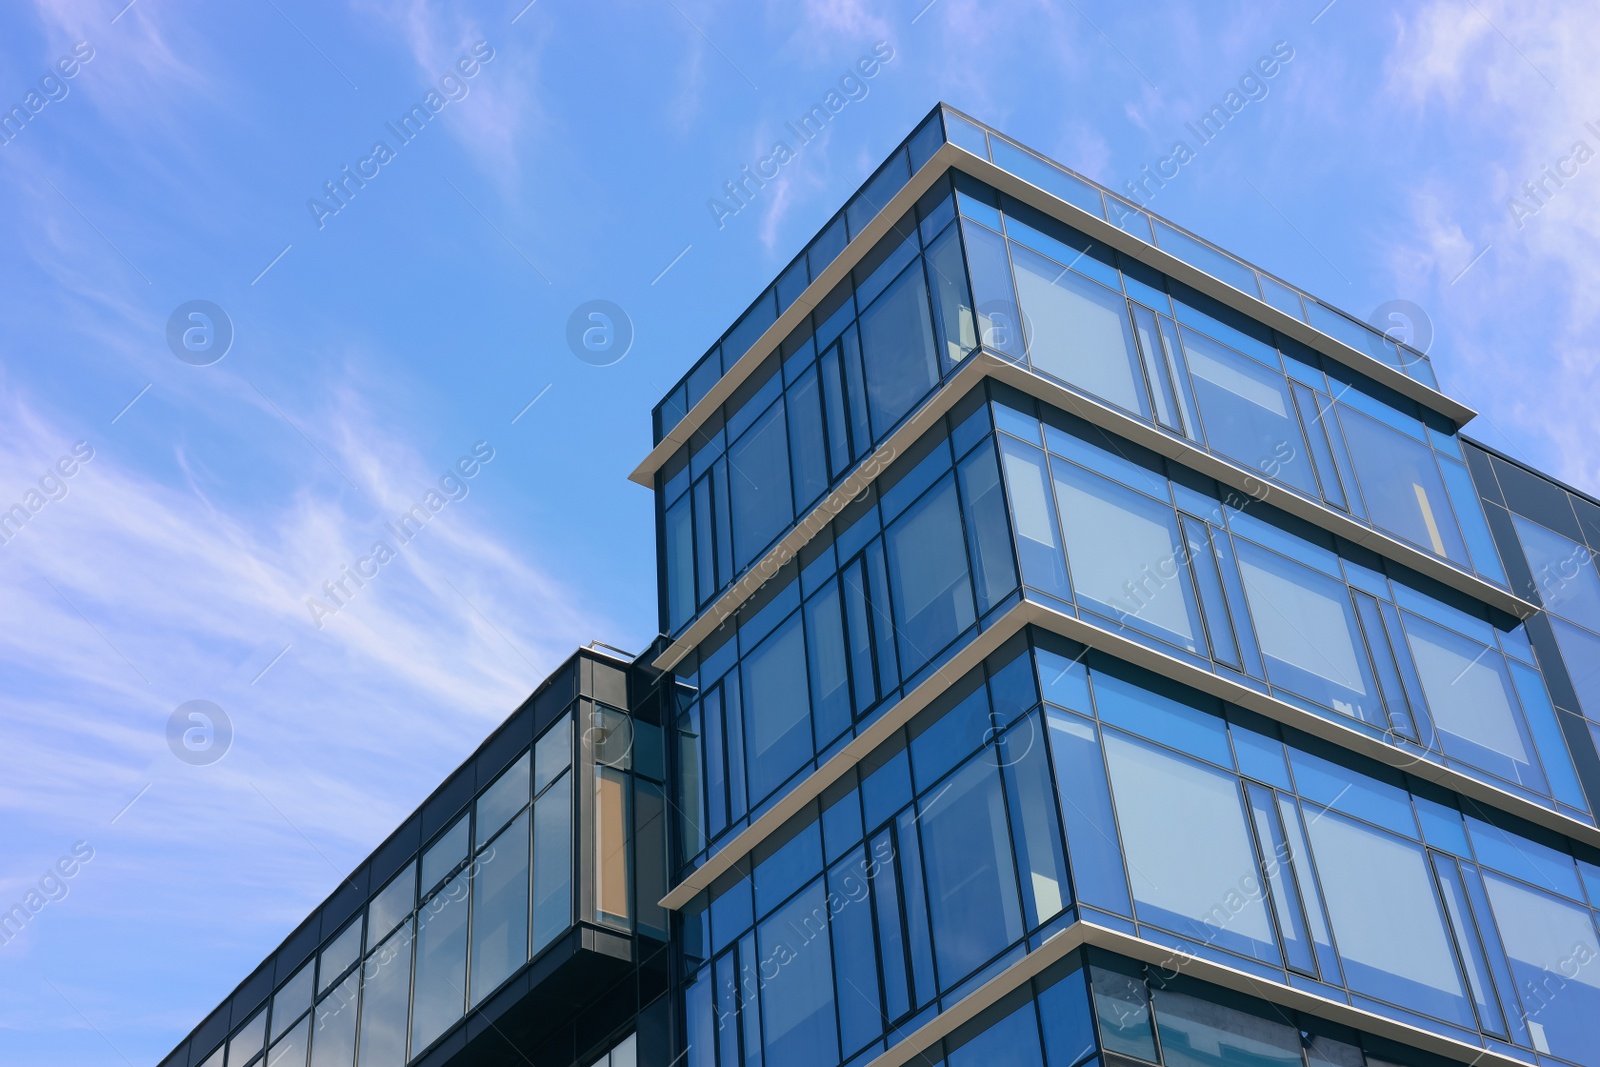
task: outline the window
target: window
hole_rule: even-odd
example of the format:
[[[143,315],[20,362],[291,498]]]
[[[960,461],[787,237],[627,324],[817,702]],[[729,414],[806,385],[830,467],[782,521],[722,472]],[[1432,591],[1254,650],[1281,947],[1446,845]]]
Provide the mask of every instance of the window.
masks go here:
[[[1218,1064],[1248,1063],[1253,1067],[1302,1067],[1300,1032],[1294,1027],[1171,990],[1161,989],[1155,993],[1155,1013],[1164,1067],[1214,1067]]]
[[[571,925],[571,883],[572,849],[571,835],[572,803],[570,775],[564,774],[537,799],[534,809],[533,872],[533,949],[536,953]]]
[[[1022,936],[1023,930],[1004,798],[993,756],[985,753],[971,760],[920,806],[920,822],[935,954],[941,985],[948,988]]]
[[[1102,754],[1093,722],[1052,709],[1047,719],[1058,782],[1072,784],[1058,792],[1077,897],[1084,903],[1122,915],[1132,914]]]
[[[353,1067],[356,1048],[360,973],[353,973],[317,1004],[315,1013],[310,1067]]]
[[[1443,737],[1446,753],[1543,793],[1549,789],[1535,757],[1502,653],[1406,612],[1403,616],[1410,646],[1436,728]]]
[[[478,1005],[528,959],[529,869],[530,827],[526,810],[477,857],[472,884],[472,936],[470,990],[472,1006]]]
[[[797,613],[744,659],[742,666],[750,792],[752,799],[766,797],[813,755],[804,635],[800,617]]]
[[[1358,631],[1348,588],[1341,582],[1250,543],[1236,542],[1241,574],[1270,682],[1339,712],[1381,728],[1388,725],[1379,701],[1365,648],[1358,643]]]
[[[696,603],[693,526],[690,495],[686,495],[665,512],[665,576],[668,604],[668,632],[675,632],[694,615]]]
[[[755,560],[793,518],[788,448],[783,404],[777,403],[754,423],[744,436],[729,448],[728,461],[731,490],[733,547],[738,570]]]
[[[1600,1017],[1600,944],[1596,940],[1593,916],[1580,907],[1526,886],[1486,873],[1485,884],[1518,988],[1534,1045],[1537,1050],[1588,1065],[1600,1063],[1595,1041],[1595,1020]]]
[[[1033,367],[1124,409],[1150,418],[1150,408],[1136,349],[1127,303],[1122,295],[1014,243],[1011,248],[1027,339],[1028,356]]]
[[[1288,387],[1280,369],[1268,367],[1186,327],[1181,334],[1209,447],[1314,497],[1320,495]]]
[[[1199,613],[1173,508],[1067,462],[1051,460],[1074,589],[1080,604],[1191,652],[1201,651]]]
[[[812,711],[818,738],[824,745],[843,732],[851,723],[851,698],[838,582],[832,580],[806,604],[806,626],[810,657],[809,667],[812,697]]]
[[[1017,587],[1017,578],[999,473],[992,444],[986,444],[961,463],[960,478],[974,579],[980,615],[1000,603]]]
[[[1261,889],[1261,877],[1236,778],[1108,729],[1105,744],[1113,795],[1138,917],[1190,938],[1254,958],[1278,963],[1280,958]]]
[[[1432,448],[1342,404],[1338,412],[1369,515],[1376,526],[1436,554],[1463,564],[1468,560]]]
[[[860,316],[860,331],[867,395],[873,434],[880,438],[906,414],[940,379],[940,367],[932,330],[931,311],[922,272],[914,263]]]
[[[926,255],[926,269],[933,293],[942,352],[946,366],[953,366],[965,358],[978,344],[966,274],[966,269],[957,228],[950,227],[930,245]]]
[[[904,670],[911,674],[972,624],[975,616],[960,509],[953,476],[946,476],[939,486],[930,491],[890,528],[885,536],[900,658]]]
[[[1513,515],[1512,520],[1535,580],[1540,598],[1547,610],[1585,626],[1590,630],[1600,632],[1600,579],[1592,554],[1588,548],[1519,515]]]
[[[423,906],[418,915],[414,1004],[411,1031],[412,1050],[419,1052],[433,1042],[463,1015],[466,989],[468,934],[468,894],[467,875],[464,871]]]
[[[1068,600],[1070,595],[1055,510],[1046,476],[1044,452],[1002,434],[1000,440],[1006,485],[1010,499],[1010,509],[1023,583],[1057,599]]]
[[[525,752],[484,791],[477,800],[476,811],[475,844],[480,847],[528,804],[530,792],[530,755]]]
[[[1475,1026],[1428,865],[1421,846],[1325,809],[1308,806],[1308,832],[1346,979],[1351,989],[1467,1027]]]
[[[1009,1067],[1042,1067],[1039,1030],[1034,1003],[1030,1000],[1007,1017],[996,1022],[963,1045],[951,1051],[947,1062],[950,1067],[992,1067],[1003,1064]]]
[[[839,1052],[833,993],[833,967],[828,934],[829,908],[820,878],[761,925],[759,933],[760,974],[765,981],[760,994],[766,1067],[807,1067],[819,1063],[837,1063]]]
[[[817,373],[809,369],[796,384],[791,387],[786,398],[795,506],[795,515],[803,512],[826,490],[830,481],[828,468],[827,445],[824,435],[821,402]]]
[[[362,970],[364,980],[360,1024],[360,1067],[401,1067],[406,1061],[408,1013],[411,989],[413,922],[409,919],[402,928],[368,956]]]

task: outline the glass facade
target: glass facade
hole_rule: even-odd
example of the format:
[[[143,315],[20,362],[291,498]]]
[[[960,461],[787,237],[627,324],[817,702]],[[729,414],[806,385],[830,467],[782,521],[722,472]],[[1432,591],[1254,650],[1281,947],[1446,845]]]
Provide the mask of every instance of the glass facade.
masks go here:
[[[685,911],[690,1023],[726,1036],[731,1008],[744,1032],[754,1032],[769,995],[792,1011],[797,989],[769,992],[768,973],[798,975],[770,965],[776,944],[826,977],[806,984],[811,1048],[832,1050],[809,1063],[845,1062],[925,1023],[1074,922],[1086,922],[1478,1047],[1581,1064],[1595,1063],[1589,1011],[1600,1005],[1595,925],[1600,896],[1600,855],[1439,789],[1051,634],[1033,631],[993,655],[872,754],[779,834]],[[707,1050],[701,1064],[742,1062]],[[730,979],[739,995],[719,1002]]]
[[[655,488],[660,637],[632,663],[592,649],[578,653],[162,1065],[169,1067],[409,1067],[537,1062],[565,1067],[783,1067],[879,1064],[1228,1067],[1600,1067],[1600,666],[1600,504],[1462,436],[1470,411],[1439,393],[1429,359],[941,105],[927,118],[655,409],[655,448],[633,477]]]

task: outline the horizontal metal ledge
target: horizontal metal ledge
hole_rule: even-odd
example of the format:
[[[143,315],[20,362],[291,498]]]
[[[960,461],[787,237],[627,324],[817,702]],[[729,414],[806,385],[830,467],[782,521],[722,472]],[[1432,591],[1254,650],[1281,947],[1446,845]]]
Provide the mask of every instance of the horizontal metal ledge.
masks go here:
[[[930,187],[938,181],[961,153],[954,145],[944,143],[932,156],[801,293],[792,305],[732,364],[707,393],[651,451],[629,476],[635,483],[654,490],[654,475],[680,446],[689,441],[695,431],[726,401],[795,327],[814,309]]]
[[[671,669],[729,618],[861,491],[983,378],[993,378],[1218,481],[1251,497],[1306,521],[1522,620],[1539,611],[1538,606],[1420,549],[1367,526],[1327,505],[1268,482],[1251,470],[1006,359],[982,351],[974,356],[849,475],[843,483],[810,510],[765,556],[725,590],[652,664],[657,670]]]
[[[1399,748],[1338,723],[1036,602],[1023,601],[1007,612],[909,694],[674,887],[659,903],[669,909],[678,911],[776,831],[987,656],[1027,626],[1034,625],[1285,725],[1483,804],[1595,847],[1600,847],[1600,830],[1455,770],[1419,758]]]
[[[992,163],[946,142],[847,246],[729,369],[630,474],[630,481],[654,489],[654,475],[670,457],[759,366],[770,353],[832,289],[910,207],[950,169],[961,170],[1306,345],[1450,419],[1459,428],[1477,415],[1472,408],[1333,338],[1115,226],[1099,216],[1060,199]]]
[[[1379,1037],[1386,1038],[1469,1066],[1528,1067],[1522,1061],[1360,1008],[1288,986],[1087,921],[1074,922],[872,1060],[866,1067],[901,1067],[1076,950],[1085,946],[1095,947]]]

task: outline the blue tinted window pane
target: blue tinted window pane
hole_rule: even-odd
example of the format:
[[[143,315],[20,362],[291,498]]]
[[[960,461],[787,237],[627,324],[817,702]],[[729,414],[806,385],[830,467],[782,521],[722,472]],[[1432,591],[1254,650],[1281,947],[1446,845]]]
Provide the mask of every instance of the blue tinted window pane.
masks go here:
[[[829,905],[820,879],[760,927],[759,952],[761,960],[786,959],[760,991],[765,1067],[808,1067],[819,1062],[835,1063],[839,1056],[833,989],[833,967],[828,928]]]
[[[1012,145],[1001,138],[992,138],[993,162],[1038,187],[1098,217],[1104,217],[1100,191],[1093,186],[1047,161]]]
[[[808,879],[816,876],[822,870],[822,851],[820,825],[814,822],[755,867],[753,878],[757,916],[764,916]]]
[[[707,967],[686,991],[686,1061],[689,1067],[716,1067],[716,1014],[713,997],[713,981],[711,969]]]
[[[1267,783],[1287,789],[1290,785],[1282,743],[1274,737],[1269,737],[1234,724],[1230,731],[1240,773]]]
[[[1038,254],[1014,245],[1012,251],[1030,362],[1033,367],[1122,408],[1150,418],[1150,405],[1138,359],[1127,303],[1123,296]]]
[[[1246,789],[1259,850],[1271,892],[1271,902],[1286,961],[1291,967],[1313,976],[1317,973],[1310,936],[1301,903],[1301,895],[1292,870],[1286,865],[1292,852],[1281,823],[1276,794],[1271,790],[1247,783]]]
[[[950,476],[926,495],[887,531],[885,539],[902,671],[912,673],[974,622],[975,613],[960,511],[954,479]]]
[[[1158,220],[1155,224],[1157,241],[1164,250],[1210,274],[1214,277],[1253,296],[1260,296],[1260,291],[1252,269],[1222,252]]]
[[[867,828],[874,829],[883,824],[911,799],[911,783],[908,756],[903,750],[867,776],[860,787]]]
[[[977,314],[978,338],[982,345],[1014,359],[1022,360],[1024,342],[1005,238],[982,226],[963,222],[962,231],[970,270],[974,308]]]
[[[948,988],[1022,936],[1023,931],[1003,795],[995,762],[979,756],[958,772],[947,785],[921,807],[921,828],[934,946],[941,985]]]
[[[939,380],[940,368],[933,337],[931,311],[922,271],[913,267],[904,272],[860,318],[860,332],[869,412],[874,433],[880,436],[900,420]]]
[[[1212,448],[1278,481],[1284,482],[1309,495],[1320,495],[1290,393],[1282,374],[1193,331],[1184,328],[1181,336],[1205,429],[1205,437]]]
[[[924,792],[969,755],[993,737],[995,721],[985,688],[980,683],[955,706],[942,714],[926,729],[911,741],[910,750],[918,790]]]
[[[1096,672],[1094,686],[1097,709],[1102,720],[1158,741],[1174,749],[1231,769],[1233,764],[1225,723],[1222,719],[1103,672]]]
[[[477,857],[472,883],[473,903],[470,998],[473,1005],[480,1003],[528,957],[528,927],[530,880],[529,863],[529,815],[524,811],[508,829]]]
[[[747,720],[744,732],[747,740],[750,794],[752,799],[765,797],[813,755],[804,638],[799,614],[794,615],[752,653],[746,657],[742,665]]]
[[[827,489],[829,481],[827,448],[824,436],[820,392],[817,374],[809,370],[789,391],[787,399],[794,495],[797,514],[808,507]]]
[[[687,495],[665,513],[665,576],[668,604],[668,626],[674,633],[692,617],[696,603],[696,590],[694,572],[694,546],[691,499]]]
[[[464,873],[453,880],[419,911],[416,957],[415,993],[411,1032],[412,1048],[416,1050],[424,1049],[463,1015],[467,974],[468,922],[468,877]]]
[[[412,965],[412,928],[409,919],[406,926],[368,956],[361,971],[364,977],[360,1018],[360,1047],[362,1065],[377,1064],[396,1066],[406,1063],[406,1053]]]
[[[942,110],[948,141],[983,159],[988,159],[987,137],[984,130],[970,121],[947,110]]]
[[[1465,564],[1467,559],[1460,533],[1450,506],[1432,449],[1365,415],[1340,404],[1339,417],[1368,512],[1375,525],[1434,554]]]
[[[1003,469],[1010,503],[1011,519],[1023,583],[1062,600],[1071,599],[1056,512],[1046,469],[1045,453],[1041,449],[1022,444],[1007,436],[1000,437]]]
[[[1600,720],[1600,638],[1588,631],[1565,622],[1552,616],[1550,622],[1580,705],[1579,711],[1592,720]]]
[[[368,910],[368,942],[372,943],[380,940],[411,912],[416,902],[416,867],[413,863],[408,865],[372,900]]]
[[[878,958],[874,948],[873,922],[868,897],[869,864],[864,852],[858,848],[847,860],[830,871],[828,878],[829,905],[833,912],[831,929],[839,1020],[845,1055],[849,1055],[880,1035],[883,1027],[878,982]],[[885,965],[901,966],[903,979],[903,964],[896,958]]]
[[[1222,1064],[1256,1067],[1301,1067],[1301,1037],[1297,1028],[1173,991],[1159,989],[1155,996],[1155,1012],[1165,1067],[1217,1067]]]
[[[1469,549],[1473,566],[1480,574],[1504,584],[1506,576],[1487,524],[1481,503],[1464,463],[1440,456],[1439,464],[1451,502]]]
[[[896,856],[891,833],[885,832],[873,841],[869,869],[872,873],[872,894],[877,920],[884,995],[884,1010],[889,1019],[898,1019],[911,1008],[911,988],[906,956],[906,942],[899,905],[900,893]],[[920,894],[922,887],[918,884],[915,891]]]
[[[1042,715],[1036,712],[1005,733],[1000,739],[997,755],[1003,768],[1010,805],[1014,849],[1023,884],[1023,900],[1027,927],[1032,930],[1057,915],[1070,901],[1062,839],[1046,750]]]
[[[1544,770],[1556,798],[1581,810],[1588,810],[1589,804],[1578,782],[1572,759],[1539,672],[1509,659],[1507,665],[1519,697]]]
[[[1382,729],[1387,725],[1365,647],[1361,643],[1348,588],[1342,583],[1249,543],[1237,544],[1240,571],[1255,623],[1256,634],[1271,683]]]
[[[1236,778],[1108,730],[1104,741],[1119,825],[1139,918],[1197,940],[1276,964],[1280,958],[1267,910],[1259,892],[1259,869]]]
[[[1096,1047],[1090,1002],[1085,986],[1085,975],[1080,971],[1066,976],[1039,994],[1038,1001],[1047,1059],[1049,1067],[1073,1067],[1094,1052]]]
[[[1536,760],[1502,653],[1407,613],[1403,616],[1417,670],[1446,753],[1541,793],[1549,788]]]
[[[1431,858],[1443,897],[1446,910],[1482,1028],[1502,1038],[1508,1036],[1489,972],[1489,966],[1478,937],[1459,868],[1455,860],[1433,853]]]
[[[1142,980],[1094,966],[1091,970],[1091,985],[1102,1046],[1106,1051],[1120,1053],[1158,1063],[1155,1047],[1149,992]]]
[[[318,1003],[314,1017],[314,1038],[310,1067],[353,1067],[356,1048],[359,986],[360,980],[359,973],[353,973]]]
[[[1466,820],[1474,850],[1480,863],[1539,887],[1579,900],[1584,898],[1573,857],[1469,816]]]
[[[1003,493],[994,451],[991,444],[969,457],[960,467],[961,488],[978,604],[980,614],[1003,601],[1017,586],[1017,577]]]
[[[1132,915],[1101,751],[1094,724],[1078,716],[1052,711],[1047,718],[1058,781],[1064,784],[1059,795],[1077,899],[1085,903],[1122,915]]]
[[[354,963],[360,954],[362,937],[362,925],[359,918],[347,926],[320,954],[317,993],[325,993],[335,980],[341,976],[350,965]]]
[[[733,544],[738,567],[742,568],[753,560],[793,518],[784,408],[779,403],[754,424],[749,432],[730,448],[728,458],[730,470]]]
[[[272,1046],[262,1063],[262,1067],[305,1067],[309,1041],[309,1019],[303,1019],[289,1033]]]
[[[534,811],[533,876],[533,951],[537,953],[571,924],[572,806],[570,776],[564,776],[537,800]]]
[[[524,752],[479,798],[476,805],[475,845],[480,846],[495,834],[528,803],[530,794],[530,755]],[[427,856],[422,870],[424,890],[430,888],[437,880],[430,877]],[[454,857],[458,859],[465,857],[465,835],[463,831],[460,850]]]
[[[1070,463],[1051,461],[1074,589],[1079,603],[1191,652],[1199,651],[1200,617],[1173,509]]]
[[[1404,791],[1392,785],[1378,781],[1291,746],[1289,750],[1295,783],[1301,796],[1416,839],[1418,833],[1411,807]]]
[[[944,366],[954,366],[977,347],[977,329],[958,229],[951,226],[927,251],[926,269],[933,295],[935,314]]]
[[[845,730],[851,722],[851,703],[839,590],[837,583],[831,582],[806,604],[806,625],[810,656],[809,664],[813,709],[818,737],[824,745]]]
[[[1512,519],[1535,580],[1541,601],[1546,609],[1596,631],[1600,631],[1600,578],[1591,552],[1584,546],[1518,515],[1513,515]]]
[[[1092,712],[1088,691],[1087,670],[1080,659],[1071,659],[1044,648],[1037,648],[1034,653],[1037,663],[1038,677],[1044,700],[1062,707],[1086,713]]]
[[[1600,974],[1594,964],[1600,957],[1592,915],[1578,907],[1486,873],[1485,882],[1511,967],[1521,989],[1528,1023],[1536,1050],[1588,1065],[1600,1063],[1600,1049],[1595,1045],[1595,1019],[1600,1017]]]
[[[1324,810],[1309,819],[1308,832],[1345,975],[1353,990],[1468,1027],[1475,1026],[1422,847]]]
[[[997,1022],[948,1055],[948,1067],[991,1067],[1002,1064],[1012,1067],[1041,1067],[1042,1062],[1038,1024],[1034,1004],[1030,1001],[1009,1015]]]

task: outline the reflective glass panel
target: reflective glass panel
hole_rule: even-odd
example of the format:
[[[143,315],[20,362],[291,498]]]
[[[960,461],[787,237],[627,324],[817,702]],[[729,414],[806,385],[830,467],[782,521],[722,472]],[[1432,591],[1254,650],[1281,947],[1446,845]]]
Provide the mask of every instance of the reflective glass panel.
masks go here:
[[[322,952],[319,964],[318,993],[325,992],[333,983],[360,956],[361,946],[362,924],[359,918],[347,926]]]
[[[1256,958],[1280,962],[1261,887],[1259,869],[1236,778],[1108,729],[1104,735],[1113,794],[1138,917],[1188,937]]]
[[[774,969],[777,973],[765,982],[760,991],[762,1033],[764,1040],[765,1067],[810,1067],[818,1063],[837,1063],[839,1054],[833,995],[833,966],[828,934],[829,905],[820,878],[765,922],[759,929],[759,949],[764,979]]]
[[[570,777],[563,776],[536,802],[533,854],[533,952],[537,952],[571,925],[572,809]]]
[[[1595,1020],[1600,1018],[1600,946],[1597,942],[1593,917],[1578,906],[1486,872],[1485,882],[1511,967],[1517,981],[1535,1049],[1588,1065],[1600,1063],[1600,1044],[1595,1041]]]
[[[941,982],[947,987],[971,972],[1022,935],[1023,930],[1004,799],[993,755],[987,753],[972,760],[922,804],[920,824],[936,961]]]
[[[310,1067],[353,1067],[356,1047],[360,974],[354,972],[318,1003],[315,1010]]]
[[[1519,515],[1513,515],[1512,520],[1535,580],[1540,598],[1546,609],[1596,631],[1600,631],[1600,579],[1592,554],[1588,548]]]
[[[367,957],[362,969],[363,983],[359,1046],[361,1067],[403,1067],[406,1061],[408,1018],[411,987],[412,941],[413,925],[409,920],[403,928]]]
[[[508,829],[477,857],[472,880],[471,1003],[477,1005],[527,959],[529,910],[529,815],[524,811]]]
[[[885,537],[901,664],[907,674],[915,670],[959,635],[976,620],[960,511],[954,478],[948,477],[928,493],[891,527]]]
[[[423,853],[421,868],[422,892],[427,893],[468,856],[469,849],[468,836],[469,820],[464,814],[451,828]]]
[[[489,839],[529,802],[530,756],[525,752],[478,798],[474,844],[478,848]],[[461,856],[456,858],[465,858],[465,843],[463,839]],[[425,883],[431,885],[427,878],[425,869]]]
[[[743,660],[744,703],[747,715],[745,734],[748,747],[749,786],[752,799],[765,797],[813,755],[804,634],[800,615],[795,615]]]
[[[1339,417],[1370,517],[1377,526],[1433,553],[1465,564],[1467,557],[1432,449],[1420,442],[1346,406],[1340,404]]]
[[[1182,337],[1207,441],[1213,449],[1315,497],[1320,494],[1288,386],[1280,370],[1264,365],[1190,329],[1182,329]]]
[[[1150,417],[1150,408],[1137,353],[1127,304],[1122,295],[1030,250],[1012,244],[1012,252],[1031,366],[1122,408]]]
[[[1173,508],[1072,464],[1052,459],[1051,464],[1074,591],[1080,603],[1189,651],[1199,651],[1200,619]]]
[[[1308,834],[1347,980],[1351,989],[1467,1027],[1476,1027],[1422,847],[1333,812],[1308,807]]]
[[[931,312],[922,270],[913,264],[860,316],[860,334],[868,403],[873,433],[882,436],[939,380],[940,366],[933,335]]]
[[[462,872],[424,905],[419,913],[415,970],[415,992],[411,1031],[412,1049],[420,1052],[463,1016],[466,992],[469,897],[467,873]]]

